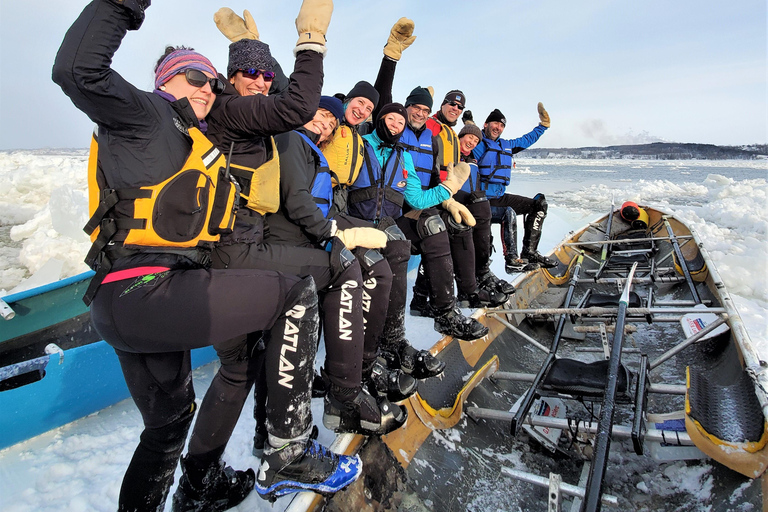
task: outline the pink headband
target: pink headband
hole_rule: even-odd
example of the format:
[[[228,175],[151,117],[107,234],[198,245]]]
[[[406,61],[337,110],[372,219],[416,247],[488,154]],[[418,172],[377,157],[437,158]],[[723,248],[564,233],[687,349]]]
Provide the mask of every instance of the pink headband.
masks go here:
[[[215,77],[219,75],[210,61],[202,55],[192,50],[176,50],[168,55],[157,68],[155,72],[155,88],[158,88],[174,76],[189,69],[195,69],[212,74]]]

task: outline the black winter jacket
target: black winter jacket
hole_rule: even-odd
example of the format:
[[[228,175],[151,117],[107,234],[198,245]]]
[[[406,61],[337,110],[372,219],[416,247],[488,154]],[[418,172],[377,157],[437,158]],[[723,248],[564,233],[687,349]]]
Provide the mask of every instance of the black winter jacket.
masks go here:
[[[268,137],[295,129],[310,121],[316,113],[319,104],[323,81],[322,55],[315,51],[307,50],[298,53],[287,89],[276,95],[241,96],[227,80],[225,92],[218,97],[206,120],[208,124],[207,136],[224,154],[229,155],[230,145],[234,142],[231,163],[253,168],[257,168],[271,157],[271,144]],[[256,212],[242,207],[238,212],[234,233],[222,238],[221,244],[238,243],[252,243],[261,241],[261,216]],[[281,181],[286,173],[281,170]]]
[[[156,94],[137,89],[110,67],[112,57],[135,18],[128,9],[109,1],[94,0],[85,9],[67,32],[54,62],[52,77],[77,107],[98,125],[99,160],[108,188],[132,188],[160,183],[180,170],[191,150],[192,142],[186,131],[187,127],[198,126],[198,121],[186,98],[172,103]],[[180,260],[178,256],[145,255],[139,257],[144,265],[147,259]],[[133,212],[122,211],[127,216]]]
[[[319,165],[319,158],[315,152],[296,131],[304,134],[316,143],[319,138],[317,134],[310,132],[302,127],[297,130],[279,135],[275,137],[281,164],[280,198],[281,202],[280,210],[276,213],[267,215],[266,220],[269,227],[269,233],[265,242],[305,246],[315,246],[331,237],[333,223],[325,217],[313,198],[311,190]]]

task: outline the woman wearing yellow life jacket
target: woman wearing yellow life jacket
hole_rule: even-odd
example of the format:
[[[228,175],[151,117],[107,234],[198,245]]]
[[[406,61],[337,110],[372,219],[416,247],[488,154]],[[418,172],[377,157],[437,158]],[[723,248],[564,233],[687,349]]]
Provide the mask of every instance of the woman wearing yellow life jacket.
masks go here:
[[[351,483],[360,473],[360,460],[335,456],[311,439],[310,390],[316,346],[317,300],[312,280],[253,270],[212,270],[208,266],[212,244],[232,228],[232,202],[236,194],[223,155],[204,137],[204,119],[223,87],[210,60],[191,50],[170,48],[155,68],[155,92],[140,91],[111,69],[112,57],[127,31],[140,28],[149,0],[93,0],[66,34],[53,67],[53,78],[76,105],[98,125],[97,147],[92,156],[93,215],[87,229],[94,234],[94,245],[88,258],[97,275],[87,295],[95,328],[117,353],[129,389],[146,427],[122,483],[118,506],[120,511],[162,510],[195,410],[188,350],[214,344],[221,357],[235,361],[246,361],[249,348],[241,336],[257,330],[269,330],[268,357],[277,385],[269,388],[273,434],[284,441],[288,463],[271,469],[273,495],[295,491],[296,483],[333,482],[335,491]],[[207,413],[205,399],[199,421],[212,425],[208,452],[186,457],[182,464],[184,472],[174,498],[175,510],[224,510],[240,503],[255,486],[254,470],[235,471],[220,460],[248,390],[244,394],[214,396],[219,403]],[[301,42],[323,40],[331,9],[321,16],[301,12],[297,21]],[[306,477],[291,469],[291,483],[280,471],[303,459],[305,452],[319,466]]]

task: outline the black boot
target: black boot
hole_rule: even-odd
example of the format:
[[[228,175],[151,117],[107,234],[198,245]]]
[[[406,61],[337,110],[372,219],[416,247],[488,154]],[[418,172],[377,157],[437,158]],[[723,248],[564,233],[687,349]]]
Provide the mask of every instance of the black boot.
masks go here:
[[[362,471],[362,462],[358,456],[337,455],[310,437],[304,441],[290,442],[277,450],[268,445],[258,472],[255,488],[262,498],[272,501],[281,496],[309,489],[320,494],[329,495],[341,490],[356,480]]]
[[[434,319],[434,329],[442,334],[467,341],[478,339],[487,335],[489,331],[487,327],[483,325],[475,319],[463,315],[458,307],[453,307]]]
[[[468,308],[489,307],[497,307],[505,303],[509,296],[495,290],[490,290],[483,288],[478,288],[472,293],[468,294],[461,292],[458,293],[457,300],[460,307]]]
[[[434,318],[434,312],[429,303],[429,296],[428,292],[423,293],[419,291],[414,290],[413,298],[410,303],[410,314],[413,316]]]
[[[263,456],[263,452],[267,439],[268,435],[265,424],[257,424],[254,435],[252,454],[256,457],[260,458]]]
[[[347,389],[331,384],[329,391],[324,398],[324,406],[323,423],[325,427],[337,433],[353,433],[365,435],[384,435],[402,426],[407,418],[407,410],[403,407],[392,403],[384,396],[375,398],[364,389],[360,388]]]
[[[541,254],[537,251],[531,252],[525,249],[522,250],[521,257],[527,260],[531,264],[535,264],[542,268],[552,268],[557,266],[558,262],[556,259],[545,256]]]
[[[398,402],[407,398],[416,392],[418,384],[417,380],[400,369],[391,369],[387,367],[386,360],[382,357],[378,357],[369,362],[364,362],[363,369],[363,382],[367,383],[369,392],[374,396],[385,396],[391,402]]]
[[[505,271],[507,274],[511,274],[531,271],[539,268],[539,263],[532,263],[525,259],[521,258],[516,255],[507,255],[505,258]]]
[[[192,457],[187,456],[181,459],[181,465],[183,474],[172,500],[172,512],[215,512],[227,510],[241,503],[253,489],[256,480],[254,471],[250,469],[243,471],[237,471],[227,465],[222,461],[218,461],[213,464],[201,464]]]
[[[511,283],[499,278],[489,269],[477,277],[479,287],[489,291],[495,291],[507,295],[515,294],[515,288]]]

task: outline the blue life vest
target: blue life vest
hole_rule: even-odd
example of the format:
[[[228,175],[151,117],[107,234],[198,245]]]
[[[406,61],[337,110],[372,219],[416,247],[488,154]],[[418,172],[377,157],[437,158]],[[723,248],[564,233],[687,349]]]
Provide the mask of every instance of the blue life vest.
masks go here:
[[[470,175],[462,186],[461,190],[470,193],[474,192],[476,190],[484,190],[478,186],[478,176],[479,172],[477,163],[473,161],[471,162],[466,162],[470,168]]]
[[[333,187],[330,170],[326,159],[321,151],[311,139],[303,133],[296,131],[316,154],[319,159],[319,166],[317,166],[316,172],[310,190],[315,202],[325,217],[327,217],[333,200]]]
[[[427,190],[431,186],[432,172],[434,161],[432,142],[432,132],[425,128],[418,137],[408,125],[407,125],[400,138],[399,142],[409,153],[413,161],[415,169],[420,180],[423,190]]]
[[[478,161],[478,174],[477,179],[474,183],[476,188],[480,190],[485,190],[487,198],[495,198],[504,195],[511,179],[512,157],[516,151],[514,151],[510,140],[502,139],[495,141],[485,137],[483,141],[486,146],[485,152]]]
[[[348,207],[351,216],[377,223],[384,217],[389,216],[396,219],[402,215],[402,211],[407,176],[402,162],[404,149],[398,145],[385,163],[383,173],[381,166],[371,145],[366,142],[365,147],[363,168],[355,181],[349,188]]]

